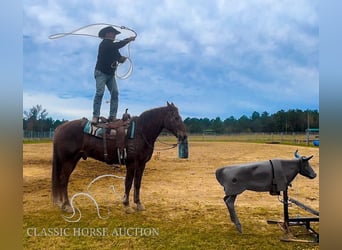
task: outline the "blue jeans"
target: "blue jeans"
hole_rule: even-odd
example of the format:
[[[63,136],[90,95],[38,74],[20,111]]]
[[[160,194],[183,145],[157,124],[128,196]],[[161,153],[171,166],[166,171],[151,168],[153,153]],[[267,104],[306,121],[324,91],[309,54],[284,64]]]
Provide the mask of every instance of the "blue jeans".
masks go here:
[[[93,103],[93,116],[99,117],[100,115],[100,111],[105,88],[106,85],[110,93],[110,109],[109,116],[112,117],[116,118],[117,114],[118,106],[118,89],[115,77],[115,75],[109,75],[102,72],[98,70],[95,70],[94,75],[96,82],[96,91]]]

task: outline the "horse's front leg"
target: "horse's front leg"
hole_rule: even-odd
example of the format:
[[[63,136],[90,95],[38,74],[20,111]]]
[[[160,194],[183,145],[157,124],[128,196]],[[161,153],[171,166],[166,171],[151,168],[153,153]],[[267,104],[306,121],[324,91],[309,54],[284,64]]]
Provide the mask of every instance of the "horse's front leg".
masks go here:
[[[235,198],[236,200],[237,195],[228,195],[224,197],[224,200],[230,214],[231,221],[234,223],[237,229],[241,234],[242,232],[242,227],[236,214],[234,206]]]
[[[130,213],[135,212],[130,208],[129,203],[129,196],[132,185],[133,180],[134,176],[134,168],[132,167],[127,166],[126,170],[125,185],[125,191],[123,199],[123,204],[126,208],[126,213]]]
[[[141,203],[140,198],[140,192],[141,182],[145,166],[145,164],[141,166],[138,166],[135,172],[134,181],[134,202],[135,202],[137,206],[137,210],[139,211],[143,211],[145,210],[145,206]]]

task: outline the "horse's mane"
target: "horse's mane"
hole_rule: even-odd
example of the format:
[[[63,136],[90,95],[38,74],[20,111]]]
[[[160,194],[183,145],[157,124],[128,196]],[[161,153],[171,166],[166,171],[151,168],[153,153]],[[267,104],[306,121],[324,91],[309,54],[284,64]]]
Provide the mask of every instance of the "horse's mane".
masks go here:
[[[140,114],[140,116],[134,118],[140,122],[138,123],[144,126],[146,125],[149,127],[154,124],[156,125],[158,124],[162,125],[166,115],[170,112],[174,112],[178,113],[178,110],[176,106],[175,107],[173,103],[169,104],[169,102],[167,106],[159,107],[144,111],[144,112]]]
[[[169,107],[157,107],[159,108],[155,108],[148,110],[147,110],[140,114],[139,119],[139,120],[144,121],[148,121],[150,122],[154,120],[157,116],[157,114],[163,113],[161,111],[166,109]]]

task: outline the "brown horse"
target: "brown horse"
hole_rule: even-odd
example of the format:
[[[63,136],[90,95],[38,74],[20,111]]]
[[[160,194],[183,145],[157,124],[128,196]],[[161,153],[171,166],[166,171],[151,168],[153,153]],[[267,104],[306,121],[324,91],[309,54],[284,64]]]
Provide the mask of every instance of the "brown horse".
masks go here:
[[[120,163],[115,150],[115,140],[107,139],[108,157],[104,155],[105,149],[103,139],[82,132],[87,121],[86,119],[80,119],[65,123],[58,127],[55,132],[53,146],[52,191],[53,203],[61,207],[62,210],[70,212],[72,211],[69,201],[67,188],[70,176],[80,159],[90,157],[109,164]],[[172,103],[167,103],[167,106],[153,109],[143,112],[140,116],[131,118],[135,125],[135,129],[131,132],[126,144],[127,156],[125,160],[126,169],[125,186],[125,190],[123,202],[127,212],[132,212],[132,208],[129,207],[129,195],[134,179],[134,201],[140,211],[145,209],[140,200],[140,189],[142,177],[146,164],[150,159],[153,153],[154,144],[161,131],[165,128],[178,138],[179,142],[183,142],[187,140],[186,130],[178,111],[177,107]]]

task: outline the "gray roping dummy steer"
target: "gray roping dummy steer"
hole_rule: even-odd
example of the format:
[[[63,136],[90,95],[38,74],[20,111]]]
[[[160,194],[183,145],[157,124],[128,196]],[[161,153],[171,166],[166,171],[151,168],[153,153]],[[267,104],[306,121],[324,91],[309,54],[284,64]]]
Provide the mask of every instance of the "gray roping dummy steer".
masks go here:
[[[242,234],[242,227],[235,212],[234,203],[238,194],[248,190],[260,192],[270,192],[271,195],[279,195],[281,191],[285,191],[291,183],[298,173],[311,179],[315,178],[316,174],[308,162],[314,156],[307,157],[298,155],[298,149],[295,153],[296,159],[289,160],[279,159],[275,159],[271,160],[224,167],[216,170],[216,178],[220,184],[224,187],[225,194],[224,201],[230,214],[231,221],[235,224],[238,231]]]

